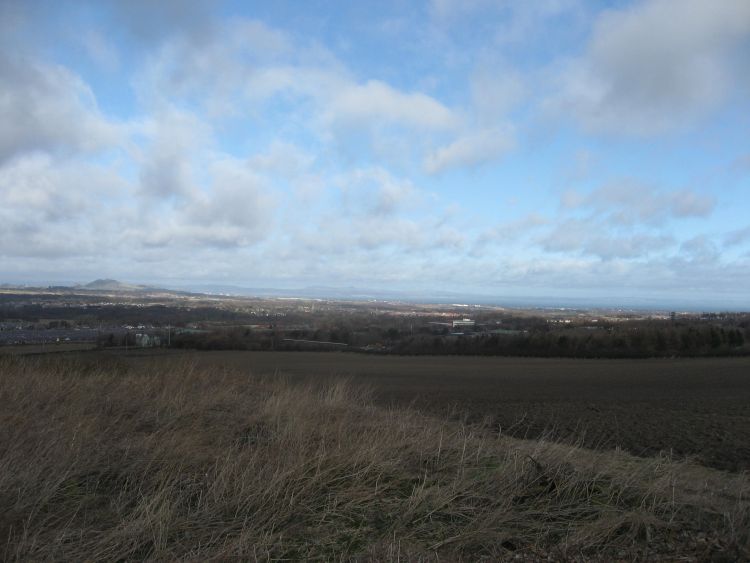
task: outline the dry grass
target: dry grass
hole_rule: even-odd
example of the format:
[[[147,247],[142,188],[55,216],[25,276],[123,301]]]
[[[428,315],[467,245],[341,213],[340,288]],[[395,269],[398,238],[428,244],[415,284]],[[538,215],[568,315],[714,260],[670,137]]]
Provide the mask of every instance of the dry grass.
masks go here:
[[[41,358],[0,358],[0,559],[25,560],[241,559],[405,560],[550,559],[744,559],[750,556],[748,478],[660,458],[647,461],[616,452],[599,453],[542,441],[521,441],[405,410],[388,410],[372,406],[365,391],[339,379],[314,386],[197,369],[191,365],[153,366],[144,372],[113,363],[96,365]]]

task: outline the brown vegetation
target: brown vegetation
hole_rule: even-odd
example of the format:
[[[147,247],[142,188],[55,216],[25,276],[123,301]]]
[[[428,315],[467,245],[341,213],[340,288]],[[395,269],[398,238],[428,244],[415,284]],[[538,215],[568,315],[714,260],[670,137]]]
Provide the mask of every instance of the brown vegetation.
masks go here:
[[[187,363],[142,364],[138,369],[114,362],[96,363],[60,359],[0,357],[0,555],[4,560],[203,559],[236,556],[251,559],[444,559],[567,558],[632,559],[638,557],[748,558],[748,478],[660,458],[645,460],[614,452],[597,453],[543,441],[522,441],[461,424],[431,418],[412,410],[374,407],[363,390],[341,380],[316,385],[253,377],[233,371],[201,369]]]
[[[299,381],[311,381],[334,374],[350,376],[357,382],[372,387],[376,404],[412,406],[431,414],[481,424],[519,438],[548,438],[599,450],[620,448],[638,456],[651,457],[664,452],[721,470],[750,471],[750,358],[655,359],[641,360],[518,358],[456,356],[408,356],[355,354],[338,352],[192,352],[144,350],[130,353],[103,351],[101,356],[112,355],[131,363],[150,362],[160,356],[168,363],[181,355],[205,369],[226,368],[260,375],[282,373]]]

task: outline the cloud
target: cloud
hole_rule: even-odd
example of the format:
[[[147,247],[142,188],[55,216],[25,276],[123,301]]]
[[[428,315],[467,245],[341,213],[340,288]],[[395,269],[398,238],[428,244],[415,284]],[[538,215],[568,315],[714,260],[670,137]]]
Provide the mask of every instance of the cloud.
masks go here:
[[[594,256],[606,261],[619,260],[641,260],[650,257],[665,257],[665,252],[676,244],[675,236],[663,230],[671,221],[690,218],[706,218],[713,212],[716,202],[714,198],[687,189],[671,191],[653,188],[633,180],[623,180],[604,185],[588,193],[569,191],[561,195],[561,217],[551,230],[536,240],[545,252],[570,253],[582,256]],[[683,246],[681,252],[690,246]]]
[[[225,155],[215,155],[209,161],[201,163],[205,170],[205,185],[197,185],[192,189],[184,191],[182,199],[156,211],[147,208],[130,230],[128,234],[132,241],[149,248],[196,249],[211,247],[228,249],[252,246],[266,238],[272,230],[276,200],[276,191],[268,180],[256,173],[246,161]]]
[[[730,232],[725,236],[724,241],[725,246],[735,246],[743,244],[750,241],[750,225],[744,228],[735,230]]]
[[[295,86],[294,76],[289,75],[287,63],[296,61],[296,54],[289,36],[256,20],[237,18],[215,25],[197,41],[189,34],[172,34],[157,48],[148,54],[145,65],[137,74],[135,83],[140,96],[150,104],[174,103],[175,99],[188,100],[218,117],[243,114],[248,101],[262,101],[284,89]],[[267,75],[270,69],[282,69],[273,76]],[[299,87],[309,87],[305,81]]]
[[[505,41],[518,41],[528,36],[539,29],[541,20],[557,16],[565,12],[577,9],[579,0],[539,0],[535,2],[517,2],[505,0],[431,0],[429,8],[429,12],[432,19],[442,25],[447,26],[453,24],[460,20],[479,15],[491,21],[499,30],[498,35]],[[502,18],[492,17],[498,15],[504,16]]]
[[[625,180],[605,185],[587,194],[571,191],[564,193],[561,199],[562,207],[569,209],[588,209],[600,216],[606,216],[607,220],[622,225],[647,224],[656,225],[673,218],[681,219],[693,217],[707,217],[713,212],[716,202],[714,197],[685,189],[674,191],[667,191],[656,189],[632,180]]]
[[[430,96],[417,92],[406,93],[399,91],[380,81],[371,80],[361,85],[350,85],[334,96],[326,111],[327,120],[337,124],[367,125],[387,121],[400,125],[412,126],[421,129],[450,129],[455,127],[461,122],[452,111]]]
[[[122,139],[121,132],[116,124],[108,120],[99,112],[93,92],[80,78],[62,66],[46,64],[32,59],[15,57],[0,53],[0,83],[4,86],[0,99],[0,164],[14,157],[28,152],[43,151],[64,153],[95,152],[111,147]]]
[[[212,132],[210,126],[193,114],[173,108],[167,108],[140,126],[146,138],[146,143],[141,145],[137,157],[140,165],[139,175],[141,194],[147,198],[150,206],[155,200],[190,197],[195,188],[194,167],[199,161],[203,152],[212,145]]]
[[[539,228],[550,223],[550,220],[537,213],[531,213],[523,217],[485,230],[477,237],[477,245],[481,247],[491,243],[503,244],[514,241],[526,236],[530,233]]]
[[[212,183],[210,193],[203,192],[198,195],[189,213],[191,220],[202,226],[211,226],[224,225],[243,229],[243,242],[261,237],[264,230],[271,222],[271,213],[274,203],[270,188],[266,184],[246,163],[237,159],[225,157],[213,163],[211,167]]]
[[[691,238],[683,242],[680,247],[680,255],[693,262],[710,263],[715,263],[721,257],[717,246],[710,238],[705,235],[700,235]]]
[[[460,137],[447,146],[435,150],[425,158],[424,165],[425,170],[431,174],[438,174],[448,169],[457,167],[470,168],[498,160],[515,146],[515,142],[512,132],[509,128],[496,128],[474,132],[470,132]]]
[[[441,20],[446,20],[451,19],[469,14],[481,9],[485,9],[494,5],[492,4],[499,4],[494,0],[467,0],[463,1],[449,0],[432,0],[430,4],[430,10],[432,17]]]
[[[445,251],[451,252],[464,245],[466,238],[451,222],[437,199],[405,178],[397,176],[379,166],[358,168],[344,172],[331,179],[328,192],[318,205],[308,205],[302,213],[288,217],[284,229],[284,246],[278,249],[278,254],[310,262],[305,258],[314,253],[317,262],[330,260],[362,263],[385,268],[383,253],[389,253],[397,263],[404,264],[409,261],[404,257],[422,253],[427,254]]]
[[[190,34],[195,40],[200,34],[209,32],[214,20],[211,16],[212,0],[193,0],[189,2],[184,2],[180,0],[162,0],[155,2],[148,0],[113,0],[109,5],[115,24],[126,29],[140,40],[150,43],[157,42],[174,33]]]
[[[82,193],[83,189],[75,185],[77,181],[81,181],[86,176],[76,172],[76,167],[62,166],[45,155],[36,155],[19,159],[0,169],[0,191],[2,195],[3,211],[8,214],[5,220],[11,220],[12,216],[20,214],[40,227],[49,222],[74,219],[89,207],[89,199]]]
[[[730,165],[730,170],[734,172],[738,173],[742,175],[750,175],[750,153],[736,158]]]
[[[539,241],[544,250],[550,252],[561,252],[579,254],[583,256],[596,256],[604,260],[642,258],[656,252],[660,252],[674,243],[673,238],[665,235],[655,235],[643,233],[635,233],[624,235],[612,235],[608,233],[606,227],[598,222],[575,219],[568,219],[559,224]]]
[[[267,173],[293,178],[305,173],[313,165],[315,158],[312,154],[291,143],[279,140],[274,140],[265,152],[255,154],[248,158],[248,162],[252,169]]]
[[[90,58],[98,65],[105,70],[111,72],[117,70],[120,64],[118,52],[112,44],[99,32],[94,30],[90,30],[82,35],[80,39]]]
[[[521,101],[527,89],[523,75],[507,64],[495,62],[485,62],[475,71],[470,80],[470,88],[474,112],[483,123],[489,120],[495,122],[505,117],[508,111]]]
[[[377,217],[392,216],[409,209],[424,201],[426,195],[414,185],[411,181],[396,177],[381,167],[355,169],[339,176],[335,181],[343,196],[344,211],[349,214]]]
[[[702,117],[717,106],[730,93],[730,87],[741,67],[736,65],[736,52],[750,36],[750,4],[744,0],[651,0],[637,3],[618,10],[608,10],[598,16],[591,39],[584,55],[563,65],[558,77],[559,94],[554,94],[547,102],[548,109],[573,117],[587,130],[598,133],[649,135],[664,133],[681,127],[686,123]]]
[[[703,138],[707,149],[677,174],[673,160],[694,153],[693,138],[647,144],[627,158],[634,168],[666,157],[658,177],[706,179],[719,154],[740,155],[735,111],[744,103],[737,83],[749,80],[746,7],[741,3],[662,0],[611,3],[595,20],[591,36],[581,34],[584,18],[599,9],[571,0],[542,0],[530,3],[501,0],[434,0],[426,22],[424,7],[408,10],[397,24],[374,21],[346,28],[348,14],[324,22],[304,14],[277,25],[231,15],[235,8],[206,3],[119,1],[45,13],[46,2],[23,8],[0,2],[0,45],[0,253],[3,272],[61,272],[61,277],[114,275],[146,282],[154,276],[275,282],[352,283],[457,288],[560,288],[571,291],[604,286],[649,288],[716,287],[717,291],[749,278],[750,264],[742,255],[750,237],[744,223],[716,225],[737,215],[729,207],[743,186],[708,180],[697,189],[674,189],[629,179],[600,184],[605,162],[619,166],[625,145],[595,143],[575,132],[556,137],[537,119],[539,98],[589,132],[647,135],[672,131],[713,111],[734,94],[739,99]],[[741,181],[748,167],[742,158],[731,165],[731,181]],[[505,162],[472,179],[471,169]],[[580,187],[556,200],[560,184]],[[499,223],[512,199],[516,215]],[[460,189],[473,179],[476,183],[469,199]],[[726,236],[697,235],[700,228]],[[130,116],[120,122],[105,112]],[[536,165],[552,161],[549,171]],[[539,65],[554,67],[547,75]]]
[[[355,151],[361,157],[376,153],[379,158],[392,160],[399,155],[389,155],[389,147],[403,143],[420,152],[429,135],[455,132],[463,126],[463,115],[424,91],[399,89],[381,80],[358,80],[339,59],[323,47],[296,39],[258,21],[234,18],[199,44],[178,35],[163,43],[136,78],[137,91],[150,107],[179,104],[197,108],[218,124],[247,119],[257,127],[284,122],[286,136],[311,135],[322,145],[353,158]]]
[[[113,213],[116,205],[122,205],[130,192],[129,185],[111,168],[76,160],[60,160],[44,154],[36,154],[17,158],[0,168],[0,256],[38,256],[62,259],[70,255],[101,254],[109,252],[110,234],[119,228],[118,218]]]

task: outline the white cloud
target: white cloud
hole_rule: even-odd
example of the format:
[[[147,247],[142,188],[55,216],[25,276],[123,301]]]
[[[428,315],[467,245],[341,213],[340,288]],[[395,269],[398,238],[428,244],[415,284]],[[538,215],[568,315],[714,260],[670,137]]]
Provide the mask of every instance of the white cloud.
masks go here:
[[[0,164],[16,156],[32,151],[48,151],[64,153],[95,152],[114,145],[122,139],[118,126],[104,118],[98,110],[94,95],[88,86],[77,76],[62,66],[45,64],[26,58],[18,58],[5,54],[0,54],[0,83],[3,89],[0,102]]]
[[[587,209],[595,212],[597,216],[604,217],[611,222],[623,225],[644,224],[658,225],[672,218],[708,217],[713,211],[717,202],[713,196],[701,194],[687,189],[669,191],[653,188],[633,180],[625,180],[607,184],[587,194],[571,191],[564,193],[561,199],[562,207],[569,209]]]
[[[455,167],[474,167],[498,160],[514,147],[515,143],[512,132],[509,128],[495,128],[493,129],[481,130],[463,135],[447,146],[439,148],[427,156],[424,163],[425,170],[431,174],[436,174]]]
[[[278,175],[284,177],[292,178],[300,176],[310,169],[315,160],[314,156],[294,144],[279,140],[274,140],[265,152],[252,155],[248,160],[250,167],[261,172]]]
[[[474,110],[481,122],[498,121],[505,117],[508,111],[521,101],[526,91],[526,85],[523,75],[509,65],[495,62],[495,63],[485,63],[478,68],[471,77],[470,86]]]
[[[326,119],[335,124],[371,125],[385,121],[418,128],[438,130],[455,128],[461,122],[452,111],[430,96],[417,92],[403,93],[382,82],[372,80],[360,85],[350,85],[334,95],[326,110]]]
[[[108,244],[110,234],[118,229],[118,221],[112,205],[124,203],[130,191],[129,185],[112,169],[78,160],[58,160],[42,153],[18,158],[0,168],[0,255],[31,256],[42,256],[57,258],[88,253],[103,254],[112,249]]]
[[[644,233],[619,234],[615,235],[610,234],[605,226],[595,221],[569,219],[560,223],[549,233],[540,239],[540,243],[543,249],[550,252],[562,252],[599,257],[604,260],[642,258],[654,253],[659,253],[674,243],[673,238],[669,236]]]
[[[515,241],[528,235],[532,232],[541,227],[550,223],[549,219],[537,213],[530,213],[518,219],[501,224],[481,232],[477,239],[477,244],[481,247],[491,243],[502,244]]]
[[[596,185],[604,162],[621,164],[622,145],[598,144],[575,134],[550,140],[550,130],[536,120],[535,107],[540,96],[538,64],[566,69],[547,106],[567,114],[589,131],[649,134],[666,131],[710,111],[737,90],[732,72],[750,74],[738,45],[747,40],[747,8],[729,0],[713,4],[671,0],[637,1],[600,15],[582,56],[563,64],[556,48],[576,48],[580,27],[560,29],[575,20],[576,0],[543,0],[529,4],[502,0],[434,1],[432,21],[398,23],[412,41],[368,58],[343,30],[339,44],[329,28],[295,36],[255,20],[210,15],[205,3],[181,16],[181,2],[121,1],[114,7],[127,29],[110,36],[105,28],[68,41],[54,56],[81,66],[82,76],[62,66],[20,56],[10,47],[0,55],[0,260],[4,273],[52,271],[99,277],[103,269],[139,282],[154,276],[157,264],[166,277],[246,280],[307,280],[314,283],[446,286],[473,291],[473,286],[529,288],[638,287],[725,287],[749,276],[750,264],[741,255],[750,236],[742,223],[717,226],[738,190],[728,185],[719,208],[710,181],[698,189],[670,190],[631,180]],[[81,78],[87,71],[100,78],[92,60],[124,89],[102,106],[134,114],[132,122],[118,123],[100,112],[91,87]],[[473,168],[501,161],[513,150],[517,139],[530,143],[509,166],[485,170],[463,208],[451,214],[449,197],[464,202],[461,190]],[[737,124],[704,139],[709,150],[676,177],[702,178],[724,130],[736,136]],[[578,150],[578,156],[561,178],[535,167],[538,157],[556,162]],[[643,160],[636,150],[632,169],[676,150],[668,138]],[[557,185],[572,182],[587,189],[567,192],[555,210]],[[710,232],[725,232],[723,256],[712,235],[693,237],[702,225]],[[7,22],[0,21],[2,46],[15,46]],[[511,199],[518,218],[497,224],[492,215],[506,216]],[[377,20],[368,29],[368,41],[382,41]],[[748,170],[745,157],[731,165],[735,177]],[[392,24],[388,41],[404,40]],[[722,154],[743,154],[735,143]],[[423,177],[455,169],[455,176]],[[596,150],[596,167],[583,146]],[[673,177],[669,161],[659,175]],[[312,29],[297,21],[289,30]],[[315,42],[329,41],[336,54]]]
[[[561,195],[561,215],[556,224],[536,241],[545,252],[566,253],[582,256],[594,256],[607,261],[621,261],[666,258],[668,252],[678,242],[672,234],[665,230],[673,221],[691,218],[707,218],[713,211],[716,203],[715,198],[686,189],[671,191],[650,187],[630,179],[607,184],[587,193],[568,191]],[[682,253],[690,244],[681,246]]]
[[[381,167],[355,169],[336,178],[335,183],[341,190],[344,198],[344,210],[348,213],[380,217],[389,216],[412,209],[417,205],[425,200],[426,195],[409,180],[395,177],[385,169]]]
[[[617,10],[606,11],[599,15],[586,53],[580,58],[569,61],[559,72],[558,92],[547,101],[547,108],[565,115],[572,115],[587,131],[646,135],[662,133],[678,128],[716,108],[727,95],[740,67],[734,65],[733,50],[750,37],[750,4],[745,0],[648,0]]]
[[[137,89],[144,101],[156,108],[166,104],[183,104],[198,108],[217,123],[247,119],[254,125],[261,126],[282,119],[285,129],[281,135],[310,134],[324,146],[332,146],[335,151],[345,153],[355,139],[360,153],[370,152],[390,161],[399,157],[389,154],[389,148],[403,142],[420,152],[430,134],[454,132],[463,126],[463,115],[426,92],[400,89],[381,80],[357,80],[346,66],[326,49],[296,40],[259,22],[237,18],[200,42],[190,42],[189,38],[177,36],[164,43],[136,79]]]

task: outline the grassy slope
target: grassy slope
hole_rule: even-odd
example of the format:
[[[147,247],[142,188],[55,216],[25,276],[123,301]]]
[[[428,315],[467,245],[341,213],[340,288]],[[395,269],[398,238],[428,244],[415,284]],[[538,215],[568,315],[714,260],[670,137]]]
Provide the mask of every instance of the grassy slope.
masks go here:
[[[533,558],[632,559],[637,556],[744,559],[750,556],[748,476],[724,473],[663,458],[646,460],[615,452],[598,453],[552,443],[520,441],[408,411],[372,407],[364,391],[339,380],[312,387],[224,372],[212,372],[184,364],[138,371],[116,364],[93,366],[53,358],[0,358],[0,557],[4,559],[201,559],[240,556],[251,559],[376,559],[443,560],[510,559],[519,554]]]

